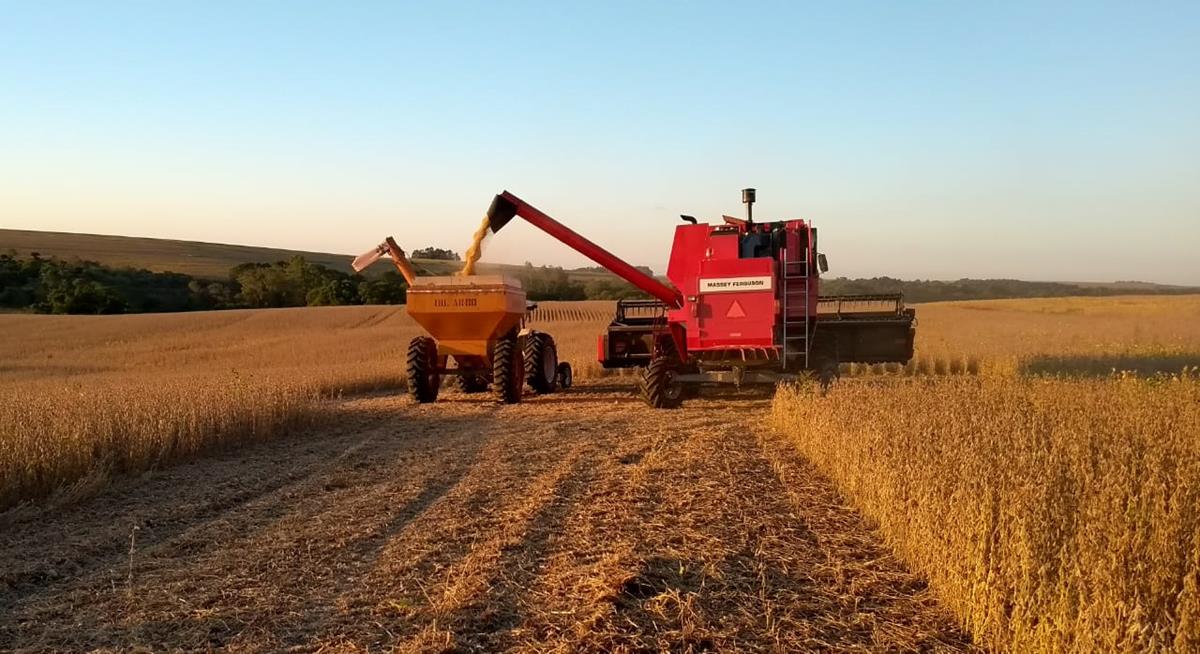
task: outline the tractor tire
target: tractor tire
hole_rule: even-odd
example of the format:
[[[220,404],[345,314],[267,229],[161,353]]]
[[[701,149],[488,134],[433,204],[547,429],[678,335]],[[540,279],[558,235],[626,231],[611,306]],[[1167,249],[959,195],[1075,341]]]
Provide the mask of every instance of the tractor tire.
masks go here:
[[[419,336],[412,339],[408,348],[406,365],[407,383],[409,393],[418,403],[428,403],[436,400],[440,385],[440,376],[437,371],[437,347],[436,342],[433,338],[425,336]]]
[[[481,375],[469,375],[465,374],[459,376],[457,381],[460,392],[469,394],[482,392],[488,389],[488,382],[487,378]]]
[[[506,404],[520,403],[525,379],[522,351],[519,345],[518,338],[514,330],[495,342],[493,353],[493,365],[492,388],[497,401]]]
[[[563,389],[563,390],[571,388],[573,384],[573,371],[571,365],[566,362],[559,362],[557,369],[557,382],[559,389]]]
[[[684,386],[675,380],[677,365],[674,360],[664,357],[655,357],[644,372],[640,384],[641,394],[646,403],[653,408],[660,409],[679,408],[684,398]]]
[[[549,334],[538,332],[532,332],[525,338],[524,359],[526,380],[530,387],[539,394],[546,394],[553,393],[557,387],[558,358],[555,342]]]

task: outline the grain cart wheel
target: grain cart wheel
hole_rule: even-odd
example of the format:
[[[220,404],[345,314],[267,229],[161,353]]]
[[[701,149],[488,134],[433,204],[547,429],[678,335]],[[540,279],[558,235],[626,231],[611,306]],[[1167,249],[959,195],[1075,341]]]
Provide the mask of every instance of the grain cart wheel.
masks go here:
[[[559,389],[569,389],[573,384],[573,371],[569,363],[565,362],[559,362],[557,369],[557,381]]]
[[[676,380],[677,364],[673,359],[665,357],[655,357],[646,369],[641,380],[640,387],[642,396],[649,406],[660,409],[680,407],[684,396],[684,386]]]
[[[464,374],[458,376],[458,386],[461,392],[466,393],[478,393],[487,390],[488,384],[487,378],[482,375],[476,375]]]
[[[486,358],[475,356],[455,356],[454,361],[459,373],[456,380],[457,385],[460,391],[468,394],[481,392],[487,390],[491,374],[486,374],[483,367],[486,363]]]
[[[526,379],[531,388],[539,394],[553,393],[557,386],[557,378],[558,360],[555,342],[549,334],[538,332],[532,332],[525,338],[524,358]]]
[[[493,367],[492,388],[498,402],[509,404],[520,402],[525,380],[525,372],[522,353],[517,335],[515,331],[510,332],[496,342],[493,349]]]
[[[406,369],[408,390],[411,396],[419,403],[426,403],[436,401],[440,384],[440,376],[437,371],[437,347],[436,342],[433,338],[426,336],[419,336],[412,339],[408,348]]]

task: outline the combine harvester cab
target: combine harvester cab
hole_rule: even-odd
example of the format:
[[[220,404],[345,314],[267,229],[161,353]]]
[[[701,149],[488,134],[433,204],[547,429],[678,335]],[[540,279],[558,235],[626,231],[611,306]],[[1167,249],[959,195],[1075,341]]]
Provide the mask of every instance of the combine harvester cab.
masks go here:
[[[842,363],[905,363],[913,357],[915,310],[904,307],[902,295],[839,296],[820,298],[819,276],[828,270],[825,256],[817,251],[817,231],[804,219],[754,223],[752,213],[755,189],[744,189],[747,219],[724,216],[721,224],[709,225],[687,215],[676,229],[667,272],[670,286],[639,270],[506,191],[495,197],[488,214],[492,231],[497,231],[517,215],[628,281],[655,299],[619,302],[614,320],[598,342],[598,359],[605,368],[643,367],[641,390],[646,402],[657,409],[675,407],[705,384],[768,384],[814,374],[825,387],[835,380]]]
[[[355,259],[353,266],[357,272],[388,255],[409,284],[406,311],[429,335],[414,337],[409,344],[406,360],[407,385],[410,394],[418,403],[434,402],[437,398],[443,376],[457,377],[460,391],[477,394],[490,388],[501,403],[516,403],[521,400],[526,382],[536,393],[545,394],[572,385],[571,365],[558,361],[556,344],[549,334],[524,328],[527,316],[537,305],[528,302],[520,281],[510,276],[483,275],[416,277],[402,249],[389,237],[382,245]]]

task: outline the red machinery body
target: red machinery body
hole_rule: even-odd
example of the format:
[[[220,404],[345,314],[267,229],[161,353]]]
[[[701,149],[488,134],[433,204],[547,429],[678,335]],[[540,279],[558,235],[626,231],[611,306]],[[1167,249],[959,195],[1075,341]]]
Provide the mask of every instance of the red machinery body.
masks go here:
[[[811,264],[814,232],[805,221],[796,220],[777,223],[753,224],[731,220],[722,225],[695,224],[677,226],[666,276],[683,294],[683,306],[669,312],[669,321],[686,325],[686,351],[696,353],[713,350],[754,350],[768,356],[781,345],[778,335],[785,323],[816,315],[819,279],[814,268],[798,275]],[[784,270],[798,274],[792,279],[784,279]]]
[[[725,216],[720,224],[699,223],[689,216],[676,229],[667,271],[668,285],[634,267],[506,191],[495,198],[488,214],[493,232],[500,229],[514,216],[518,215],[656,299],[619,301],[615,318],[598,342],[598,359],[607,368],[648,366],[647,378],[664,369],[667,385],[732,381],[736,383],[775,382],[784,375],[815,369],[825,379],[835,377],[839,362],[906,362],[913,354],[915,311],[904,307],[900,295],[819,297],[819,280],[826,261],[817,249],[817,230],[803,219],[760,223]],[[753,188],[742,192],[748,205],[754,201]]]

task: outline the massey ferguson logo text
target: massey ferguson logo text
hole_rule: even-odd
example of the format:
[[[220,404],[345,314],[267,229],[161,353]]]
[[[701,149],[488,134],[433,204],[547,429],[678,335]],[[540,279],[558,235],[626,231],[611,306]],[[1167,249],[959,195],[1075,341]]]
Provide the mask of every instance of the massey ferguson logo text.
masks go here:
[[[762,276],[760,277],[736,277],[699,280],[699,293],[705,293],[752,291],[771,290],[771,276]]]

